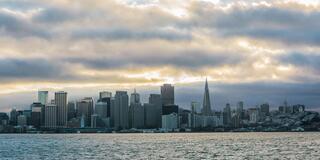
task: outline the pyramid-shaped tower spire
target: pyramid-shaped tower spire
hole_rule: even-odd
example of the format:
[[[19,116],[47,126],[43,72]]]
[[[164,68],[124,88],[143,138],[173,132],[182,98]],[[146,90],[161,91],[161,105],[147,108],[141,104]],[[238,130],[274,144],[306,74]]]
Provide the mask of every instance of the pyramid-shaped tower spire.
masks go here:
[[[203,115],[211,115],[212,113],[210,99],[209,90],[207,78],[206,77],[205,88],[203,102],[203,107],[202,111]]]

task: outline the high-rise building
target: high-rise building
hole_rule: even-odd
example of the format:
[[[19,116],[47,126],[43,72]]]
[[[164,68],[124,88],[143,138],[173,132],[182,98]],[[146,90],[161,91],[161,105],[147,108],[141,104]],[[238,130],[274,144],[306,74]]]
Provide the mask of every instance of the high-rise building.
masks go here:
[[[237,103],[236,113],[240,116],[240,119],[243,119],[244,112],[243,107],[244,109],[244,103],[245,102],[241,101]]]
[[[31,125],[35,126],[34,127],[39,129],[42,124],[43,118],[42,120],[43,116],[41,115],[45,113],[42,113],[42,112],[44,105],[40,103],[36,102],[36,103],[31,104],[31,111],[32,109],[31,118]]]
[[[38,91],[38,102],[39,102],[44,105],[48,103],[48,91]]]
[[[17,118],[17,125],[20,126],[26,126],[27,124],[27,117],[24,115],[19,115]]]
[[[9,115],[8,117],[7,113],[0,113],[0,125],[8,125],[9,119]]]
[[[269,117],[269,104],[267,103],[263,104],[260,106],[260,118],[263,120],[265,120],[268,115]]]
[[[174,97],[174,86],[173,86],[170,84],[163,84],[165,85],[161,86],[161,93],[162,101],[162,105],[171,105],[175,104]]]
[[[68,121],[74,118],[76,118],[76,106],[75,102],[68,102],[68,106],[67,104],[68,108]]]
[[[161,128],[162,116],[162,99],[160,94],[150,94],[149,99],[149,104],[153,105],[154,109],[152,110],[156,110],[153,112],[155,112],[153,116],[155,116],[156,122],[156,128]]]
[[[231,112],[231,108],[229,103],[227,103],[225,109],[224,107],[223,116],[223,124],[226,125],[231,125],[232,124],[231,117],[232,119]]]
[[[106,115],[107,113],[106,117],[110,118],[111,116],[111,105],[112,93],[110,92],[104,91],[99,93],[99,98],[98,102],[102,102],[107,104],[106,109],[107,112]]]
[[[207,80],[206,78],[205,86],[205,90],[203,100],[203,105],[202,114],[207,116],[212,115],[212,113],[210,99],[208,84]]]
[[[12,109],[10,113],[10,123],[11,125],[16,126],[17,124],[17,116],[19,115],[19,111],[18,113],[16,109]]]
[[[163,115],[162,118],[162,128],[167,130],[171,130],[179,128],[178,127],[178,114],[174,113],[167,115]]]
[[[179,106],[177,105],[164,105],[162,109],[162,115],[168,115],[172,113],[177,113],[178,115],[179,111]]]
[[[94,112],[93,111],[93,98],[91,97],[88,97],[84,98],[82,100],[78,101],[76,105],[77,109],[77,117],[79,117],[79,118],[83,116],[84,116],[85,123],[85,127],[89,127],[91,124],[91,116]]]
[[[55,104],[46,104],[44,108],[44,116],[45,114],[44,126],[47,128],[56,128],[57,126],[57,116],[58,118],[57,113],[58,113],[57,110],[57,105]]]
[[[131,103],[129,109],[129,127],[132,128],[144,128],[145,123],[144,119],[145,121],[144,112],[144,107],[140,104],[142,103]]]
[[[68,113],[67,104],[68,100],[67,99],[67,92],[61,91],[59,92],[55,92],[55,97],[54,101],[57,107],[57,126],[60,127],[66,127],[67,125],[67,111]]]
[[[201,113],[201,109],[200,104],[199,102],[191,102],[191,112],[195,114],[200,114]]]
[[[98,115],[97,114],[93,114],[92,116],[91,114],[91,128],[96,128],[97,126]]]
[[[159,112],[157,108],[154,104],[146,103],[145,102],[143,106],[144,108],[144,114],[145,128],[150,128],[148,129],[155,128],[159,128],[159,124],[158,119]]]
[[[105,98],[111,98],[112,97],[112,93],[111,92],[103,91],[101,92],[99,92],[99,100],[103,100]]]
[[[126,91],[116,91],[114,103],[114,127],[117,129],[122,129],[129,128],[128,113],[128,104],[129,99],[128,95]]]
[[[100,101],[101,102],[97,102],[95,105],[95,114],[96,114],[101,118],[107,118],[108,107],[108,103]]]
[[[131,94],[130,99],[130,104],[133,104],[140,103],[140,96],[136,91],[136,89],[133,90],[135,91]]]

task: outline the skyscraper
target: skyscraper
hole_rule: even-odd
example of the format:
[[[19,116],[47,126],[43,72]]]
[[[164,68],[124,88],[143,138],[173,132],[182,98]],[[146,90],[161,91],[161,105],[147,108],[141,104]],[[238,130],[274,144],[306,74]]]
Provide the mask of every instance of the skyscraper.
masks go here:
[[[38,91],[38,102],[39,102],[44,105],[48,103],[48,91]]]
[[[134,88],[134,93],[131,94],[130,98],[129,115],[129,127],[134,128],[144,128],[144,107],[141,105],[140,100],[140,96],[136,91]]]
[[[156,126],[157,128],[161,128],[162,118],[162,102],[161,95],[159,94],[150,94],[149,99],[149,104],[153,105],[153,106],[155,110],[155,116],[154,114],[156,121],[157,125]]]
[[[136,89],[134,89],[134,93],[131,94],[130,99],[130,104],[133,104],[140,103],[140,96],[136,91]]]
[[[107,105],[103,105],[107,108],[103,109],[106,110],[106,117],[110,118],[111,116],[111,105],[112,93],[110,92],[104,91],[99,93],[99,98],[98,102],[102,102],[106,104]]]
[[[128,103],[129,99],[128,95],[126,91],[116,91],[114,103],[114,127],[117,129],[121,129],[127,128],[129,127],[128,114]]]
[[[60,127],[66,127],[67,125],[67,92],[61,91],[59,92],[55,92],[55,98],[54,100],[57,107],[57,126]]]
[[[170,84],[163,84],[165,85],[161,86],[161,93],[162,101],[162,105],[171,105],[175,103],[174,100],[174,86],[173,86]]]
[[[82,100],[78,101],[76,105],[77,109],[77,117],[80,118],[80,117],[84,116],[85,124],[86,127],[89,127],[91,123],[91,116],[93,113],[93,98],[91,97],[88,97],[84,98]]]
[[[203,100],[203,105],[202,114],[207,116],[212,115],[212,113],[210,99],[208,84],[207,80],[206,78],[205,86],[205,90]]]
[[[44,124],[46,128],[56,128],[57,124],[57,106],[54,104],[46,104],[44,108],[44,113],[45,117]]]
[[[32,125],[36,128],[40,128],[41,125],[43,120],[42,118],[42,114],[45,114],[43,113],[42,112],[44,105],[40,103],[36,102],[36,103],[31,104],[31,111],[32,109],[31,118],[31,125]]]

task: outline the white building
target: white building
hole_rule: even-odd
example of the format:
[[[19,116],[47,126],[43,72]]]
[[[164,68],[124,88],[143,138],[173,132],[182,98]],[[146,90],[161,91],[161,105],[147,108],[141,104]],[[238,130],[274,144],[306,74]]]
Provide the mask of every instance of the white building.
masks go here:
[[[167,130],[171,130],[179,128],[178,127],[178,115],[176,113],[172,113],[168,115],[162,115],[162,128]]]

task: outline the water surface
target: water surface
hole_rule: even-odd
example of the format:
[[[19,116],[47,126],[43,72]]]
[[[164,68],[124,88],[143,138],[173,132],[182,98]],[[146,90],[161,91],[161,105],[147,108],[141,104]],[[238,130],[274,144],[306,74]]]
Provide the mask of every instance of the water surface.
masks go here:
[[[169,133],[167,134],[19,134],[0,134],[0,159],[16,160],[23,159],[33,160],[34,159],[115,159],[320,159],[320,133]]]

